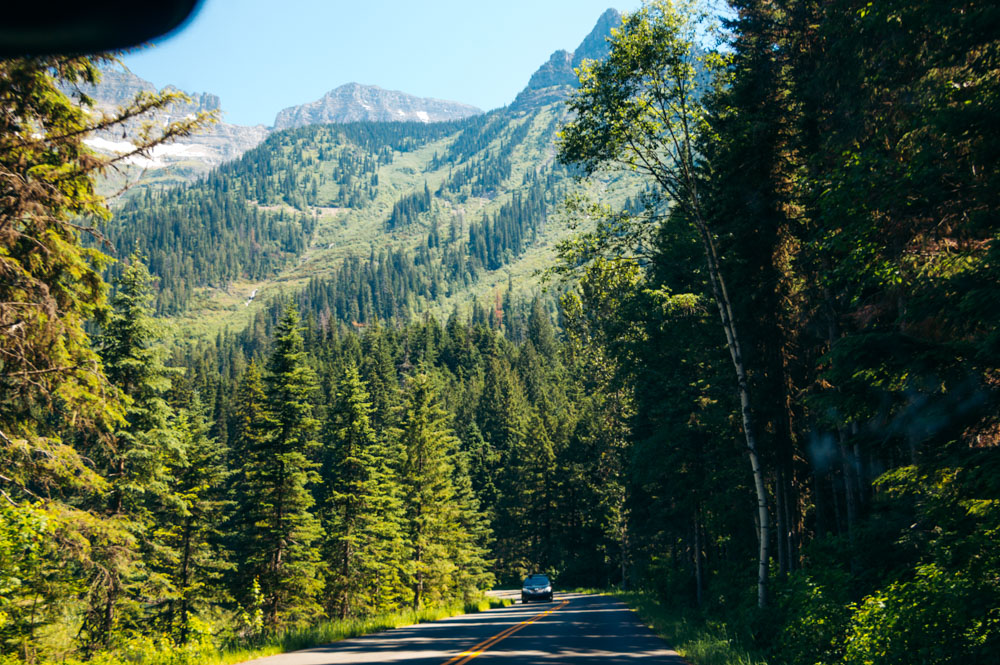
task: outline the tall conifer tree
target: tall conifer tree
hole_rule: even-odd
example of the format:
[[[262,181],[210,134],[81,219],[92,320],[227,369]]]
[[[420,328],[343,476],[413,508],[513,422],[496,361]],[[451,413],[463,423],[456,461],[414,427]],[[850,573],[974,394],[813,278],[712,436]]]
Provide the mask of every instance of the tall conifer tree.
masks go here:
[[[267,559],[261,586],[267,600],[266,618],[271,625],[296,624],[314,617],[319,612],[316,596],[321,586],[318,543],[321,535],[319,523],[312,511],[315,502],[307,485],[318,480],[317,464],[308,457],[318,446],[316,435],[319,423],[313,416],[313,398],[317,388],[316,373],[308,366],[297,310],[290,305],[276,328],[274,347],[268,361],[265,389],[274,429],[267,454],[269,474],[263,480],[262,502]]]
[[[169,522],[161,525],[159,530],[165,543],[177,554],[169,574],[177,596],[170,606],[170,629],[182,643],[188,640],[193,615],[219,596],[220,582],[225,571],[231,567],[229,554],[222,545],[223,515],[229,504],[225,495],[225,482],[229,473],[226,468],[225,447],[209,433],[210,424],[196,392],[189,407],[180,411],[174,423],[174,429],[179,440],[181,455],[172,470],[175,498]]]
[[[260,369],[256,362],[251,361],[240,381],[234,404],[234,432],[229,459],[230,468],[235,470],[230,479],[230,496],[235,506],[228,529],[237,565],[233,588],[234,595],[241,601],[248,601],[249,580],[260,579],[265,574],[268,546],[266,542],[266,519],[263,506],[274,458],[271,452],[274,424],[267,407],[267,398]]]
[[[344,618],[389,609],[409,600],[411,596],[404,583],[405,547],[400,519],[402,508],[395,464],[384,438],[380,438],[371,425],[371,401],[354,364],[348,364],[338,382],[326,435],[324,479],[327,495],[324,511],[326,535],[325,556],[330,568],[327,584],[328,613]]]
[[[163,348],[157,345],[158,328],[151,315],[151,278],[141,256],[136,252],[131,258],[116,285],[117,291],[111,302],[113,309],[100,338],[100,351],[108,378],[118,391],[125,407],[125,421],[94,450],[94,456],[101,463],[110,482],[106,511],[124,533],[115,534],[113,529],[93,543],[96,553],[95,582],[91,585],[90,604],[82,632],[93,642],[108,643],[114,631],[123,624],[146,622],[142,602],[153,599],[154,604],[175,599],[176,591],[166,570],[177,554],[158,529],[175,502],[170,465],[179,461],[180,449],[177,435],[173,428],[173,411],[165,397],[171,381],[163,361]],[[139,553],[126,545],[133,537]]]
[[[397,435],[405,457],[401,477],[404,490],[407,535],[411,551],[411,576],[415,608],[419,608],[426,599],[439,600],[454,586],[455,564],[449,542],[455,538],[459,515],[455,500],[452,457],[457,446],[457,440],[445,423],[445,414],[437,402],[427,373],[419,372],[407,381],[403,416]]]
[[[112,486],[109,509],[112,514],[133,513],[145,510],[145,496],[150,493],[160,495],[168,493],[169,482],[165,475],[166,454],[177,451],[176,440],[171,428],[172,410],[166,400],[165,393],[170,387],[168,371],[163,362],[163,348],[156,345],[157,326],[151,315],[152,292],[150,275],[140,255],[134,253],[117,284],[117,292],[112,300],[113,311],[100,338],[101,352],[108,378],[123,394],[126,406],[126,425],[117,431],[108,460],[108,473]]]

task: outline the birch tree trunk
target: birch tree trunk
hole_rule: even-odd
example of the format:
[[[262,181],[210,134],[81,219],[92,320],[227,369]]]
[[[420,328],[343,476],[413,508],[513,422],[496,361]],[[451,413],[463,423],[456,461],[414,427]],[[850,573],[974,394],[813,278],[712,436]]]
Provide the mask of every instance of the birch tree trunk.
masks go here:
[[[713,298],[718,308],[736,376],[745,441],[756,493],[759,548],[758,573],[758,607],[767,605],[770,518],[767,493],[752,416],[749,382],[729,293],[722,274],[716,244],[698,192],[700,161],[699,145],[709,140],[708,113],[703,97],[703,79],[724,68],[724,57],[702,57],[698,43],[708,17],[693,1],[669,2],[652,0],[624,18],[622,28],[610,40],[609,57],[600,61],[586,61],[580,71],[581,86],[568,103],[576,118],[565,125],[560,140],[560,161],[582,165],[589,176],[602,166],[618,165],[652,177],[668,199],[683,210],[698,232],[703,247]]]
[[[769,539],[770,523],[766,485],[760,460],[752,415],[749,383],[738,334],[733,317],[731,303],[724,279],[719,268],[719,262],[713,236],[695,204],[695,222],[703,243],[712,292],[719,311],[736,377],[746,447],[752,472],[757,502],[757,514],[759,549],[758,554],[758,607],[763,608],[767,606],[768,592]]]
[[[693,522],[694,532],[694,557],[696,590],[696,602],[699,609],[702,605],[703,591],[703,577],[702,558],[701,554],[702,546],[700,535],[700,509],[696,508]]]

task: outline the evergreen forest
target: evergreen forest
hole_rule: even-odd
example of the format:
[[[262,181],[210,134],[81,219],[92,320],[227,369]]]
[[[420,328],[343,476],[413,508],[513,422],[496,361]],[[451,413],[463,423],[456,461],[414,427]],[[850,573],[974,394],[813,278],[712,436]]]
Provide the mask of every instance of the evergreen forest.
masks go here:
[[[101,155],[86,147],[84,137],[167,107],[182,93],[143,94],[111,116],[89,113],[89,100],[64,93],[74,85],[95,84],[112,55],[7,58],[0,65],[0,663],[202,663],[230,651],[280,644],[319,625],[478,603],[487,589],[515,587],[530,572],[550,573],[558,590],[601,589],[652,604],[677,623],[723,637],[725,656],[687,652],[692,663],[940,665],[994,663],[1000,646],[1000,154],[1000,8],[967,0],[731,2],[720,20],[694,0],[648,0],[611,34],[607,58],[584,61],[567,100],[438,123],[351,123],[284,130],[194,183],[164,188],[141,181],[120,200],[108,201],[98,187],[129,155]],[[136,138],[137,153],[198,131],[213,119],[203,112]],[[178,333],[194,316],[207,321],[197,334]]]

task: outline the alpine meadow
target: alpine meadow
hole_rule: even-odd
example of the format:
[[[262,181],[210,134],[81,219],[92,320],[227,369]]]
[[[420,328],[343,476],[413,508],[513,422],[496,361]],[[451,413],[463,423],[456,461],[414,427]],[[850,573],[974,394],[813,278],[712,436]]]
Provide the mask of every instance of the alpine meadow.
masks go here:
[[[218,97],[153,86],[124,67],[125,52],[0,58],[0,665],[184,665],[233,663],[503,605],[496,592],[543,572],[560,592],[605,593],[622,600],[692,665],[988,665],[1000,654],[1000,107],[1000,6],[961,0],[644,1],[634,12],[606,11],[574,51],[556,50],[507,106],[490,110],[353,83],[279,113],[272,128],[223,123]],[[496,644],[471,640],[463,663]]]

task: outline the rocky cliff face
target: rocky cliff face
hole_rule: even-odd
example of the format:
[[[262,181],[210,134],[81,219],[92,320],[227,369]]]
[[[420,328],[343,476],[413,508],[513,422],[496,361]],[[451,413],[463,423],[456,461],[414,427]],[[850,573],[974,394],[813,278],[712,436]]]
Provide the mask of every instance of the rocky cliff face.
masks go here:
[[[262,125],[250,127],[219,122],[201,133],[158,147],[147,158],[133,158],[132,163],[146,169],[163,169],[169,167],[180,174],[182,180],[197,176],[224,162],[238,157],[264,140],[270,131]],[[72,95],[84,94],[95,100],[98,111],[111,112],[132,100],[138,92],[157,92],[153,84],[120,67],[113,67],[103,70],[101,82],[96,86],[71,87],[65,91]],[[213,111],[221,108],[220,97],[209,93],[188,93],[191,103],[178,103],[152,116],[153,122],[164,124],[200,111]],[[116,132],[99,134],[88,139],[87,143],[97,150],[104,152],[124,152],[132,149],[127,134],[151,119],[147,117],[125,125],[126,135],[122,136],[120,127]]]
[[[479,108],[456,102],[418,97],[373,86],[350,83],[334,89],[315,102],[286,108],[277,114],[273,129],[259,125],[251,127],[219,122],[201,133],[155,149],[147,158],[135,158],[132,162],[144,169],[170,169],[174,177],[183,180],[199,176],[221,163],[238,157],[264,140],[270,131],[307,125],[364,121],[403,121],[432,122],[459,119],[483,113]],[[584,59],[601,59],[608,54],[607,38],[613,29],[621,24],[622,15],[614,9],[608,9],[599,19],[593,29],[573,52],[558,50],[535,73],[511,105],[513,111],[526,111],[566,99],[579,82],[574,71]],[[141,91],[156,92],[155,85],[117,66],[105,70],[99,86],[85,86],[66,90],[71,94],[83,93],[94,99],[99,110],[110,111],[130,101]],[[219,96],[208,93],[188,93],[191,103],[177,104],[157,114],[153,121],[164,123],[201,111],[221,109]],[[127,137],[122,137],[120,131],[93,137],[87,141],[96,149],[107,152],[124,152],[132,148]],[[134,130],[144,119],[126,130]]]
[[[610,36],[612,28],[620,27],[622,16],[616,9],[608,9],[602,15],[593,29],[572,53],[562,50],[556,51],[532,76],[527,86],[517,96],[511,106],[511,110],[529,110],[558,101],[567,99],[571,91],[578,86],[578,79],[574,70],[586,59],[600,60],[607,56],[609,49],[606,39]]]
[[[284,109],[277,114],[274,124],[276,130],[307,125],[367,121],[404,121],[433,122],[459,119],[482,113],[479,108],[455,102],[426,98],[420,98],[397,91],[385,90],[379,87],[350,83],[330,91],[320,99],[309,103]]]

